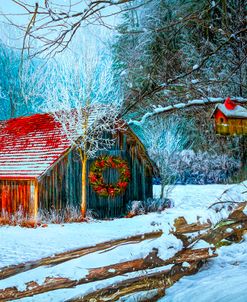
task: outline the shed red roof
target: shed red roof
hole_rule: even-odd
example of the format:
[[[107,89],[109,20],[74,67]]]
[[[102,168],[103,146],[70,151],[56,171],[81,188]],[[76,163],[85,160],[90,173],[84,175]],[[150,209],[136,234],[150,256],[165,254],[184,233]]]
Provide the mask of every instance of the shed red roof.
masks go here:
[[[60,123],[54,120],[53,116],[49,114],[36,114],[28,117],[22,117],[0,122],[0,179],[31,179],[38,178],[44,174],[66,151],[70,147],[70,143],[62,133]]]

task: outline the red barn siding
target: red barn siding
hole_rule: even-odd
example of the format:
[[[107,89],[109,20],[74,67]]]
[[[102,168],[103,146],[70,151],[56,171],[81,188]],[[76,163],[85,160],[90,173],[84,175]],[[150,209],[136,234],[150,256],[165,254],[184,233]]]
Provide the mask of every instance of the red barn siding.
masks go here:
[[[12,180],[0,180],[0,212],[15,213],[20,209],[26,214],[34,212],[34,201],[35,183],[32,181],[20,180],[16,181]]]

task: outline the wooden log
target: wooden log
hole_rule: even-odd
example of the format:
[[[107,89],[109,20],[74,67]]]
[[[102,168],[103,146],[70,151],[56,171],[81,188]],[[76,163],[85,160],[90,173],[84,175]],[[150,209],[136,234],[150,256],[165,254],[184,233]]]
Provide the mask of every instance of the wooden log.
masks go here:
[[[201,261],[195,262],[189,267],[184,268],[181,264],[175,265],[169,270],[163,270],[159,272],[152,273],[122,281],[115,284],[99,290],[93,292],[82,297],[76,297],[65,302],[77,302],[81,301],[86,302],[90,302],[94,301],[101,302],[112,301],[110,302],[118,301],[122,297],[134,293],[141,291],[145,291],[155,289],[164,290],[169,287],[177,281],[184,276],[189,275],[196,273],[201,266]]]
[[[237,207],[229,214],[228,218],[221,221],[213,227],[209,227],[210,223],[206,224],[188,224],[184,217],[180,217],[175,220],[174,225],[176,227],[176,231],[172,231],[170,232],[183,242],[183,246],[186,247],[202,239],[211,244],[213,244],[217,247],[222,240],[227,239],[233,242],[238,242],[242,240],[244,234],[247,230],[247,215],[243,214],[243,210],[247,204],[247,202],[241,202],[243,203],[238,203]],[[204,234],[199,234],[191,239],[185,234],[196,232],[196,231],[207,230]],[[227,204],[227,202],[219,202],[222,203]]]
[[[47,277],[42,285],[40,285],[35,282],[29,282],[26,286],[26,290],[22,291],[18,291],[18,289],[14,287],[5,289],[6,290],[0,290],[0,301],[9,301],[14,299],[18,299],[46,292],[52,290],[63,288],[68,288],[83,284],[84,284],[109,278],[135,271],[149,269],[160,266],[164,265],[164,261],[160,259],[157,255],[157,250],[153,250],[146,258],[142,259],[138,259],[121,263],[114,264],[108,266],[90,269],[88,274],[80,280],[73,280],[66,278],[57,278]]]
[[[212,225],[213,224],[209,221],[206,223],[202,224],[198,222],[199,223],[196,223],[188,224],[185,218],[183,217],[177,217],[179,218],[175,219],[174,224],[175,230],[171,230],[170,233],[172,234],[182,241],[184,247],[188,247],[191,243],[190,236],[189,236],[186,234],[193,233],[208,230]]]
[[[232,220],[228,219],[221,222],[221,225],[217,226],[213,229],[211,229],[206,233],[201,235],[200,238],[211,244],[214,244],[216,247],[218,243],[224,239],[231,239],[232,242],[239,242],[242,238],[242,236],[247,229],[247,218],[243,219],[237,220]],[[236,239],[233,238],[238,238]]]
[[[164,261],[158,258],[156,249],[147,258],[124,262],[100,268],[95,268],[90,270],[87,276],[79,280],[71,280],[67,278],[55,278],[47,277],[44,284],[40,285],[34,282],[29,282],[25,291],[19,292],[16,287],[6,289],[0,292],[0,301],[9,301],[26,297],[57,289],[66,288],[70,288],[82,284],[105,279],[139,270],[143,270],[158,267],[164,266],[168,264],[174,264],[171,270],[158,272],[157,275],[142,276],[137,278],[126,280],[112,287],[98,291],[81,298],[77,298],[70,301],[92,301],[98,294],[98,301],[104,301],[100,300],[101,294],[105,301],[116,301],[121,297],[138,291],[154,289],[164,289],[184,275],[184,271],[192,271],[196,272],[198,268],[207,258],[218,256],[207,249],[201,249],[193,250],[185,249],[179,252],[173,257]],[[240,237],[247,228],[247,219],[240,212],[230,219],[224,220],[216,226],[205,233],[198,236],[195,240],[203,239],[210,243],[216,243],[223,239],[236,234]],[[144,234],[140,237],[136,236],[126,239],[117,240],[104,243],[91,247],[63,253],[55,255],[59,256],[53,260],[52,257],[45,258],[51,264],[57,264],[66,261],[100,250],[106,251],[115,247],[121,244],[127,244],[161,236],[162,232],[158,232],[159,234],[152,233]],[[183,262],[188,262],[191,266],[184,268],[182,265]],[[185,226],[184,220],[179,226]],[[177,267],[178,269],[177,273],[173,274]],[[233,232],[228,232],[230,227]],[[194,223],[189,226],[194,227]],[[42,265],[46,265],[44,261]],[[122,283],[125,284],[122,288]]]
[[[35,282],[29,282],[26,286],[26,290],[22,291],[18,291],[16,287],[7,288],[3,290],[0,290],[0,301],[9,301],[26,297],[46,292],[53,290],[64,288],[69,288],[88,283],[96,281],[103,280],[136,271],[143,271],[143,270],[161,267],[169,264],[173,264],[177,265],[186,262],[193,263],[205,260],[212,257],[216,257],[218,255],[210,253],[209,249],[206,248],[198,250],[186,250],[179,252],[173,257],[164,261],[158,257],[158,250],[154,249],[146,258],[129,261],[98,268],[90,269],[88,274],[84,277],[79,280],[73,280],[66,278],[57,278],[47,277],[42,285],[40,285]]]
[[[56,254],[53,256],[48,257],[33,261],[30,261],[16,265],[0,268],[0,280],[4,279],[17,274],[23,272],[42,266],[50,265],[54,265],[78,258],[94,252],[115,248],[120,245],[125,244],[137,243],[145,240],[152,239],[160,237],[164,233],[161,231],[155,231],[157,232],[146,233],[125,238],[118,239],[105,242],[97,244],[93,246],[82,248],[77,249],[61,253]]]
[[[163,288],[157,288],[156,290],[155,288],[155,292],[152,296],[148,295],[148,297],[143,296],[137,300],[139,301],[137,302],[157,302],[161,297],[165,296],[165,289]],[[150,291],[149,292],[150,294]]]
[[[209,229],[212,225],[212,223],[210,222],[202,224],[198,223],[196,223],[188,224],[176,226],[176,231],[173,233],[182,234],[191,233],[200,231]]]
[[[192,263],[219,256],[215,253],[215,248],[200,248],[202,249],[197,249],[193,250],[189,249],[185,249],[181,251],[176,253],[175,256],[165,261],[165,265],[170,264],[179,264],[185,262]]]
[[[123,298],[123,301],[129,301],[130,296],[131,297],[130,301],[147,302],[156,302],[161,300],[159,299],[165,296],[165,289],[163,288],[159,288],[155,289],[146,291],[145,292],[144,294],[143,291],[137,291],[129,295],[122,296],[121,298]],[[91,300],[94,302],[96,300],[92,298]],[[142,295],[139,295],[140,294]]]
[[[243,210],[247,204],[247,202],[240,202],[237,206],[229,215],[227,219],[220,220],[220,222],[203,234],[199,234],[199,235],[190,240],[190,244],[193,244],[201,239],[219,248],[222,240],[226,239],[230,242],[238,242],[242,240],[244,235],[247,230],[247,215],[243,213]]]
[[[234,220],[230,220],[226,219],[226,220],[221,221],[222,225],[215,227],[217,228],[210,229],[206,232],[202,234],[198,234],[198,235],[192,238],[188,237],[183,234],[178,234],[180,233],[173,232],[174,236],[175,236],[183,242],[183,246],[186,248],[193,245],[200,240],[203,240],[209,243],[209,244],[213,244],[215,247],[219,247],[219,243],[223,240],[226,239],[230,241],[231,242],[238,242],[242,240],[243,239],[243,235],[246,233],[247,229],[247,219],[238,220],[238,221]]]

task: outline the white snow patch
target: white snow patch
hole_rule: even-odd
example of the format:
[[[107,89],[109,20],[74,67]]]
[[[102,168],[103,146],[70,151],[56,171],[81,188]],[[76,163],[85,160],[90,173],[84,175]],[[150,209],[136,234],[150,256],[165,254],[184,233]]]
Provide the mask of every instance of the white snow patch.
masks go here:
[[[183,262],[182,265],[183,267],[188,268],[190,267],[190,264],[187,262]]]
[[[232,228],[227,228],[226,231],[227,233],[231,233],[232,232]]]
[[[111,273],[115,273],[117,271],[114,269],[109,269],[108,272]]]
[[[200,65],[196,64],[191,68],[194,70],[198,69],[200,67],[198,66]]]
[[[209,248],[213,246],[212,245],[203,240],[200,240],[194,244],[192,249],[194,250],[197,249]]]
[[[200,81],[197,79],[192,79],[191,82],[192,84],[196,84]]]
[[[247,205],[246,205],[243,211],[244,214],[247,215]]]

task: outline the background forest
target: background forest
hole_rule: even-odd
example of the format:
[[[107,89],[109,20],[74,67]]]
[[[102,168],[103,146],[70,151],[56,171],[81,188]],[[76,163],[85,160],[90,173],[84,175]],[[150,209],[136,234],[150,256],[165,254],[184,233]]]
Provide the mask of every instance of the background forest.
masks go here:
[[[17,46],[16,42],[23,28],[10,22],[6,26],[6,19],[2,24],[2,39],[0,43],[0,87],[1,109],[0,116],[2,120],[36,112],[51,111],[55,105],[51,100],[73,99],[78,90],[78,83],[83,83],[88,77],[89,69],[85,67],[85,61],[90,62],[93,53],[94,68],[90,70],[96,80],[103,71],[111,74],[111,86],[117,89],[103,89],[104,93],[98,97],[103,103],[107,100],[121,99],[121,117],[128,122],[145,144],[151,157],[159,167],[164,184],[183,183],[217,183],[243,179],[246,172],[246,139],[239,137],[222,137],[215,134],[211,114],[215,105],[209,100],[229,97],[243,101],[247,96],[247,51],[246,20],[247,4],[246,0],[222,0],[216,1],[154,0],[148,1],[138,0],[125,2],[114,27],[106,21],[101,21],[101,35],[94,34],[99,31],[99,25],[92,24],[79,29],[69,44],[59,44],[64,48],[61,53],[49,45],[41,39],[34,28],[25,47]],[[204,100],[203,106],[191,106],[187,109],[177,106],[178,110],[165,112],[161,109],[171,105],[192,102],[196,100]],[[93,96],[102,83],[94,81]],[[11,33],[11,39],[6,37],[6,32]],[[93,41],[91,33],[97,37]],[[148,119],[142,119],[148,113]]]

